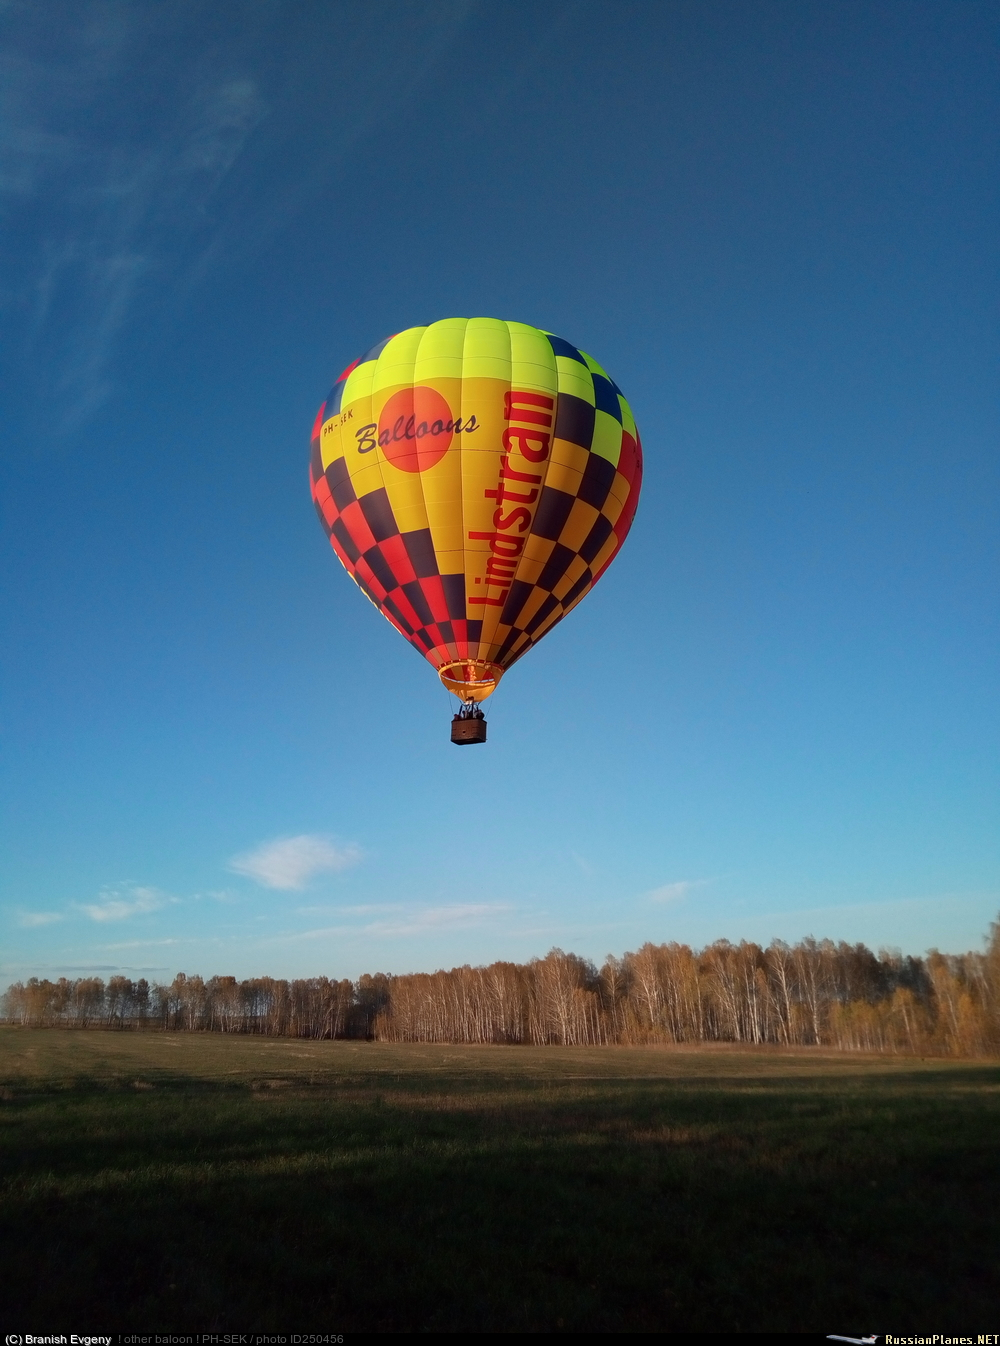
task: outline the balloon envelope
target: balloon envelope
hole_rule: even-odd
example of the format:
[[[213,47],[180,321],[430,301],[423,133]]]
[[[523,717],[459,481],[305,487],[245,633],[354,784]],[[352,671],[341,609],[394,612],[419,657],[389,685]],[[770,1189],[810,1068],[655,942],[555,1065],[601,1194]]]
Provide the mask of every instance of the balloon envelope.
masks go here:
[[[311,486],[317,513],[343,566],[378,609],[437,670],[444,685],[466,700],[481,700],[494,690],[501,676],[589,592],[617,553],[632,523],[640,488],[643,456],[634,418],[619,388],[594,359],[561,339],[525,324],[483,318],[452,318],[395,334],[372,348],[345,370],[316,417],[312,439]]]

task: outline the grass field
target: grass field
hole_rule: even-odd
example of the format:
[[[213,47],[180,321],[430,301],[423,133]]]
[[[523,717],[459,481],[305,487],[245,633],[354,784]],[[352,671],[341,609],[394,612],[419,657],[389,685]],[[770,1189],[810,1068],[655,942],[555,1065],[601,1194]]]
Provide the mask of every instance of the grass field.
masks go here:
[[[0,1229],[5,1331],[546,1331],[1000,1331],[1000,1065],[840,1055],[809,1050],[473,1048],[0,1028]]]

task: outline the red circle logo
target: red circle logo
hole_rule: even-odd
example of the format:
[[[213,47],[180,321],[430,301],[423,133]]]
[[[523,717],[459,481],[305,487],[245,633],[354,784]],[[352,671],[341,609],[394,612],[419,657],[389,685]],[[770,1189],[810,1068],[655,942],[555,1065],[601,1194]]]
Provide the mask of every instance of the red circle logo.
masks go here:
[[[447,451],[452,441],[455,425],[448,403],[439,393],[428,387],[403,388],[393,395],[384,406],[378,422],[378,443],[388,461],[401,470],[408,472],[423,472],[438,463]]]

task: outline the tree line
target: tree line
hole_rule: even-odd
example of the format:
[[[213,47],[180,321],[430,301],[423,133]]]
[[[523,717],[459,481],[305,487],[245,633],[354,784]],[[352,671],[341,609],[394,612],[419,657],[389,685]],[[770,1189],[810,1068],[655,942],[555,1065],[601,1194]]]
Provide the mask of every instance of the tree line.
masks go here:
[[[1000,921],[984,953],[949,955],[933,951],[923,958],[810,938],[796,944],[717,941],[698,952],[681,943],[648,944],[619,958],[608,955],[602,966],[558,949],[523,964],[508,962],[407,975],[365,974],[355,982],[319,977],[295,980],[177,975],[169,985],[117,976],[17,982],[0,999],[4,1022],[23,1025],[207,1031],[301,1037],[466,1044],[592,1045],[719,1042],[821,1046],[857,1051],[975,1056],[1000,1054]]]

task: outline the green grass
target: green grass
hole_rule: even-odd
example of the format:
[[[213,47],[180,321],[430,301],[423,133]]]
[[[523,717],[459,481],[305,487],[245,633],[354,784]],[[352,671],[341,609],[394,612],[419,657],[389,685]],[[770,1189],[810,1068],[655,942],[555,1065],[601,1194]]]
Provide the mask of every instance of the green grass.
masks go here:
[[[463,1048],[0,1028],[0,1263],[9,1330],[386,1331],[714,1331],[994,1331],[1000,1294],[1000,1066],[860,1057],[804,1050]]]

